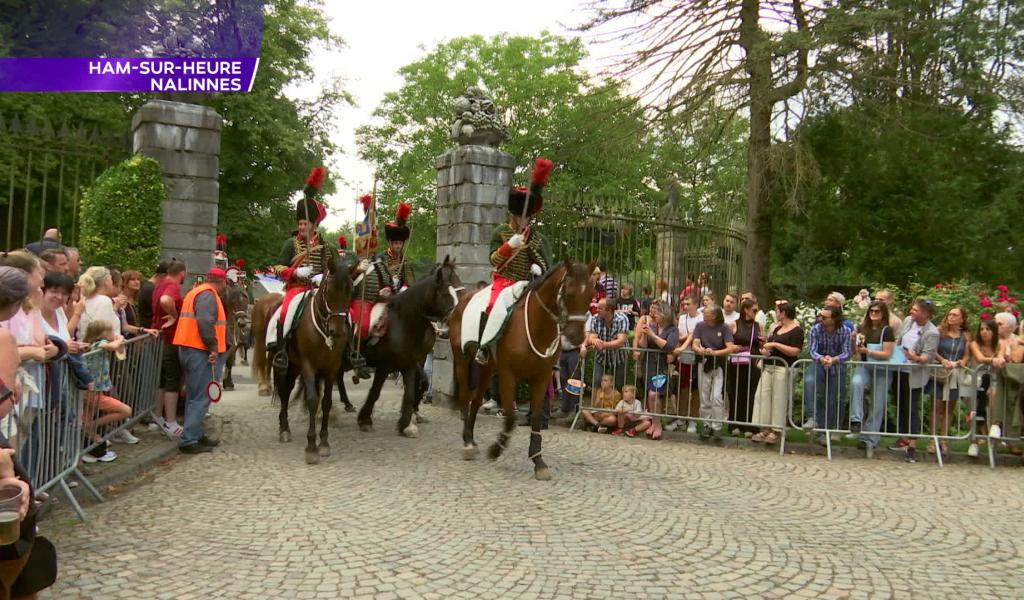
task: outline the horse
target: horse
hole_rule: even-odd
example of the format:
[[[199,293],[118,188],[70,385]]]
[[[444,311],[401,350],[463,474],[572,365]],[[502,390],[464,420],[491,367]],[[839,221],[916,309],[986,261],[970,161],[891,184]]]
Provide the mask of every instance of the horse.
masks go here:
[[[513,307],[501,336],[494,344],[487,365],[477,365],[474,354],[462,352],[462,316],[471,297],[480,291],[465,295],[449,317],[449,330],[455,376],[455,395],[458,405],[463,412],[463,459],[472,460],[480,453],[473,437],[476,417],[493,372],[497,372],[501,407],[504,413],[504,427],[487,453],[492,461],[501,456],[516,425],[515,387],[517,380],[526,379],[529,385],[531,408],[531,434],[528,455],[534,462],[534,477],[539,480],[550,480],[551,472],[542,457],[541,417],[543,398],[560,352],[560,336],[564,335],[575,345],[582,345],[593,289],[593,277],[597,261],[587,264],[566,259],[538,279],[529,284]]]
[[[319,286],[313,291],[294,331],[281,351],[286,353],[287,365],[274,364],[272,368],[275,387],[280,401],[279,426],[279,440],[284,443],[292,441],[288,418],[289,397],[297,379],[301,376],[305,402],[309,415],[305,459],[307,464],[318,464],[321,457],[329,457],[328,428],[333,384],[337,377],[349,336],[348,312],[353,286],[351,275],[343,258],[337,257],[328,262],[328,270]],[[322,415],[319,446],[315,445],[318,407]],[[265,349],[261,360],[268,360]],[[322,398],[316,397],[322,388]]]
[[[402,375],[404,389],[401,413],[397,426],[399,434],[412,438],[418,437],[418,428],[413,418],[426,383],[423,376],[422,365],[428,353],[433,349],[436,335],[432,322],[443,322],[455,306],[459,292],[463,289],[453,261],[446,257],[442,263],[434,266],[428,275],[389,300],[386,311],[387,328],[383,336],[373,345],[363,345],[363,353],[368,365],[374,369],[374,377],[365,402],[358,413],[357,422],[361,431],[372,431],[372,414],[384,383],[389,374],[396,372]],[[342,398],[347,400],[343,383],[339,382]]]
[[[232,377],[232,371],[236,357],[236,351],[244,345],[244,337],[248,335],[249,323],[249,308],[248,297],[244,289],[234,286],[227,286],[221,296],[222,302],[228,317],[227,322],[228,338],[232,343],[228,346],[223,378],[223,389],[229,391],[234,390],[234,385]]]

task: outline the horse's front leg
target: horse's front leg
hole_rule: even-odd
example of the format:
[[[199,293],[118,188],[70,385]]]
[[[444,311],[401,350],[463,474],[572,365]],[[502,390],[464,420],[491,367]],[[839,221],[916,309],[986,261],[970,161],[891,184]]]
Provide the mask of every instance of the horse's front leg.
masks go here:
[[[410,438],[414,438],[418,437],[418,425],[413,421],[414,409],[416,403],[417,385],[416,387],[417,374],[417,370],[414,365],[413,367],[408,367],[402,371],[403,385],[403,396],[401,406],[400,418],[397,425],[398,432],[402,435]]]
[[[474,439],[475,423],[482,402],[483,394],[488,386],[480,385],[470,390],[466,374],[470,368],[475,368],[485,372],[481,376],[489,382],[490,374],[490,367],[483,366],[472,363],[472,358],[466,356],[466,365],[461,367],[456,366],[456,376],[458,380],[459,394],[469,397],[456,399],[464,407],[463,443],[462,455],[465,460],[474,460],[479,454],[480,450]]]
[[[318,450],[319,456],[324,457],[330,456],[330,446],[328,440],[328,429],[329,421],[332,405],[333,381],[331,377],[323,378],[324,384],[324,388],[320,402],[321,404],[322,418]]]
[[[279,441],[286,443],[291,441],[291,436],[288,415],[289,402],[291,390],[294,385],[296,377],[289,373],[287,369],[274,368],[273,373],[276,389],[280,400],[279,419]]]
[[[388,374],[387,370],[381,366],[374,369],[374,378],[366,400],[361,408],[357,417],[357,422],[361,431],[367,432],[372,430],[373,425],[372,416],[376,401],[379,399],[380,392]]]
[[[344,373],[345,371],[343,367],[339,367],[337,374],[336,381],[339,392],[340,399],[345,408],[345,412],[355,412],[356,409],[347,396],[347,391],[344,382]]]
[[[317,410],[319,402],[317,380],[316,374],[312,367],[304,364],[302,367],[302,375],[304,399],[308,412],[307,446],[305,450],[305,455],[307,464],[315,464],[319,463],[319,456],[316,444],[316,424]]]
[[[420,411],[420,406],[428,388],[427,379],[422,362],[414,367],[415,375],[414,379],[415,383],[415,390],[413,406],[413,413],[416,424],[422,424],[430,422],[426,417],[421,416]]]
[[[516,426],[517,414],[515,398],[515,378],[509,369],[498,367],[498,376],[499,398],[504,417],[503,429],[498,435],[497,441],[489,448],[488,455],[493,460],[498,458],[507,448],[510,437]],[[485,368],[478,371],[481,376],[477,384],[478,390],[473,391],[473,398],[482,397],[483,390],[489,385],[489,381],[485,381],[482,376],[490,372]],[[473,360],[471,356],[467,359]]]
[[[529,383],[530,391],[531,415],[531,429],[528,456],[535,464],[535,479],[545,481],[551,480],[551,472],[541,456],[542,450],[542,443],[541,426],[544,415],[542,414],[544,406],[545,395],[548,387],[550,376],[542,376],[531,379]]]
[[[235,359],[234,347],[228,351],[224,369],[223,384],[223,389],[229,391],[233,391],[235,388],[232,377],[232,371]]]

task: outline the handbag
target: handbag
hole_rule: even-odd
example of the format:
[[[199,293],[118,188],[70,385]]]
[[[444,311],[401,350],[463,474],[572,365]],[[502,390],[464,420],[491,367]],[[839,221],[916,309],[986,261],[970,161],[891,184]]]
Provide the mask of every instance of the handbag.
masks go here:
[[[905,363],[906,359],[902,348],[899,344],[894,342],[892,353],[888,359],[884,359],[868,356],[868,362],[875,362],[897,364]],[[884,326],[879,337],[880,342],[876,344],[866,344],[867,348],[872,351],[882,351],[884,346],[884,333],[888,326]]]
[[[749,365],[751,362],[751,353],[750,351],[753,347],[756,331],[756,324],[751,327],[751,339],[749,343],[747,351],[735,353],[729,356],[729,363],[733,365]]]
[[[956,368],[947,370],[948,369],[935,369],[932,374],[934,381],[940,384],[946,384],[952,376],[955,381],[958,380],[954,373],[960,370],[957,366]],[[957,340],[958,343],[953,352],[953,356],[956,356],[959,352],[959,343],[963,341],[963,336]]]

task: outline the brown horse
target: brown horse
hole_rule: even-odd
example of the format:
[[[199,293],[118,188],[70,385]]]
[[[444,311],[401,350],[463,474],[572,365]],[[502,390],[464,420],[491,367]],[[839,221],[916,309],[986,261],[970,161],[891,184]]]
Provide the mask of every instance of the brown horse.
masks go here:
[[[265,338],[269,320],[283,299],[283,295],[279,293],[269,293],[258,299],[254,304],[252,309],[251,324],[253,332],[253,356],[251,364],[251,374],[257,382],[259,396],[271,396],[270,377],[270,365],[267,354]]]
[[[528,457],[534,461],[536,480],[549,480],[551,474],[541,455],[541,414],[543,398],[560,352],[559,336],[564,334],[574,345],[582,344],[593,288],[592,276],[597,262],[588,264],[565,260],[528,286],[514,307],[487,365],[477,365],[472,354],[468,355],[462,351],[461,318],[472,293],[464,295],[449,319],[449,332],[455,371],[456,397],[464,416],[463,439],[463,457],[469,461],[480,453],[473,436],[477,413],[492,373],[497,370],[500,400],[504,415],[504,427],[487,453],[491,459],[497,459],[505,449],[516,424],[515,382],[524,378],[529,384],[531,408],[531,435]]]
[[[279,440],[288,443],[291,439],[288,410],[291,392],[300,376],[309,420],[305,456],[307,464],[318,464],[320,457],[330,456],[328,432],[333,386],[337,378],[350,332],[348,312],[352,291],[352,279],[344,259],[336,258],[328,263],[328,272],[309,298],[296,327],[283,350],[287,357],[287,366],[272,366],[274,385],[280,401],[279,426]],[[254,354],[254,372],[267,369],[268,354],[265,349],[266,319],[260,320],[258,326],[253,318],[257,336],[257,348]],[[264,297],[256,305],[262,312],[279,303]],[[322,414],[319,446],[316,445],[316,420],[318,412]],[[322,388],[322,396],[317,397]]]
[[[249,307],[248,296],[243,288],[228,285],[220,296],[228,317],[227,321],[228,337],[230,344],[228,348],[223,377],[223,389],[227,391],[234,390],[232,374],[238,348],[244,344],[243,336],[248,336],[249,320]]]

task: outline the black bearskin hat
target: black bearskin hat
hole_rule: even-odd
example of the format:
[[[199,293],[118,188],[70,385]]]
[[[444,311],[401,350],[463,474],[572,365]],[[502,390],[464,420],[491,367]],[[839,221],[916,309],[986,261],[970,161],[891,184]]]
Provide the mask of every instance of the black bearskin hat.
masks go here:
[[[296,221],[306,219],[318,225],[326,216],[326,210],[323,204],[317,200],[323,183],[326,176],[326,169],[322,167],[315,167],[310,172],[303,191],[303,198],[298,201],[296,205]]]

